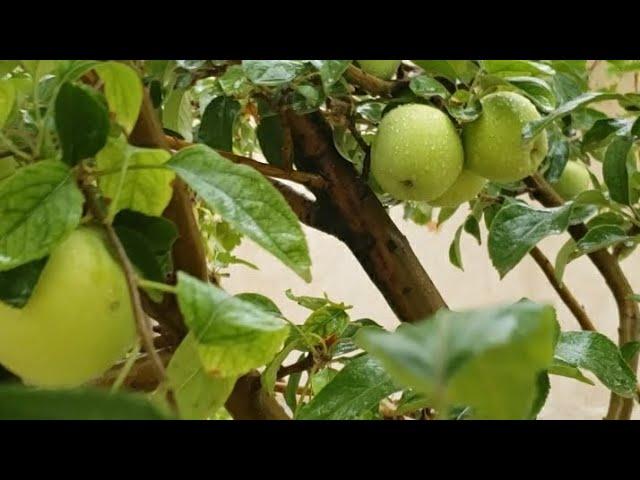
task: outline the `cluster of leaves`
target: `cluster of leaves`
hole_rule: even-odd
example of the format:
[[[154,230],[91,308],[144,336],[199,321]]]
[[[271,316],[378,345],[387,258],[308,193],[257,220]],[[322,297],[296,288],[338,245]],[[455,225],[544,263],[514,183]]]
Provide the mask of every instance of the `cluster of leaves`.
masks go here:
[[[200,228],[207,242],[210,266],[218,274],[233,263],[252,264],[231,254],[244,236],[260,245],[307,282],[311,280],[309,251],[297,218],[278,191],[257,170],[233,163],[219,152],[251,157],[260,152],[271,165],[291,166],[282,108],[302,114],[320,110],[331,121],[336,149],[362,172],[369,144],[383,115],[402,103],[428,103],[446,111],[459,127],[481,115],[480,97],[497,89],[515,90],[529,97],[546,116],[523,132],[526,137],[546,128],[553,143],[542,170],[549,180],[557,178],[570,158],[603,162],[604,183],[557,209],[538,209],[518,200],[522,185],[489,185],[457,232],[449,253],[452,262],[462,268],[459,241],[463,230],[481,242],[480,223],[483,218],[490,229],[488,247],[494,265],[503,276],[543,237],[563,232],[574,223],[588,221],[589,233],[579,242],[566,246],[559,256],[558,271],[578,255],[619,244],[634,248],[639,179],[635,164],[635,147],[640,128],[634,116],[639,102],[635,95],[588,91],[586,61],[421,61],[401,66],[405,81],[392,98],[381,98],[354,87],[344,76],[352,61],[336,60],[226,61],[205,60],[132,62],[56,61],[0,62],[0,300],[20,308],[25,305],[51,250],[82,221],[85,200],[77,181],[93,183],[107,203],[106,221],[111,222],[140,277],[163,284],[172,270],[171,248],[177,237],[176,226],[161,216],[172,196],[172,181],[178,176],[197,194]],[[237,378],[255,369],[262,369],[262,387],[270,396],[280,392],[296,419],[372,419],[384,417],[437,415],[442,418],[535,418],[549,391],[549,373],[591,382],[581,370],[589,370],[606,386],[623,397],[634,396],[637,380],[625,360],[635,354],[636,344],[621,350],[603,335],[592,332],[560,333],[552,308],[525,301],[489,310],[437,313],[433,318],[388,333],[371,319],[350,319],[347,305],[322,297],[287,296],[311,312],[301,325],[289,321],[271,300],[257,293],[230,295],[218,287],[178,271],[175,293],[189,332],[170,359],[166,382],[152,397],[163,410],[170,410],[161,393],[171,389],[180,418],[220,418]],[[119,417],[123,415],[152,418],[162,415],[136,398],[108,397],[96,392],[43,392],[3,387],[0,412],[13,417],[52,416],[52,410],[38,410],[43,402],[55,407],[56,416]],[[164,150],[132,146],[127,139],[138,118],[145,84],[167,135],[194,144],[172,155]],[[587,106],[595,101],[617,99],[629,115],[612,119]],[[432,220],[432,208],[414,202],[405,204],[405,216],[422,224]],[[388,206],[396,203],[369,178],[368,182]],[[443,223],[455,210],[441,208],[437,223]],[[303,368],[283,367],[290,357]],[[91,71],[98,81],[81,82]]]

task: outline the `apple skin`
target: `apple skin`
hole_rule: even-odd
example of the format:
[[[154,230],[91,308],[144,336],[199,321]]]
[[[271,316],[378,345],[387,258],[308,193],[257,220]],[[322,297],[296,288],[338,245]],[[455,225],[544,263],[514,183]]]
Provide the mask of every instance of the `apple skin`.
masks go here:
[[[382,79],[388,80],[393,77],[401,63],[401,60],[357,60],[358,63],[361,69],[367,73]]]
[[[375,179],[384,190],[399,200],[415,200],[428,201],[439,197],[455,182],[462,170],[464,158],[464,154],[461,141],[453,124],[447,116],[438,109],[423,104],[411,104],[398,107],[388,113],[379,124],[379,130],[372,144],[371,159],[371,171]]]
[[[437,207],[456,207],[475,198],[487,183],[486,179],[475,174],[464,168],[461,173],[453,185],[441,196],[429,202],[430,205]]]
[[[466,165],[469,170],[492,181],[504,183],[519,181],[535,172],[546,155],[548,150],[547,137],[544,131],[531,141],[524,143],[521,136],[522,127],[528,122],[540,119],[540,115],[533,104],[526,98],[514,92],[500,91],[486,96],[481,99],[483,110],[479,118],[465,126],[463,130],[463,141],[465,152]]]
[[[108,251],[101,232],[90,227],[80,227],[53,250],[28,303],[21,310],[0,302],[0,363],[28,384],[48,388],[69,388],[78,386],[99,376],[132,349],[136,333],[135,321],[125,278],[120,266]]]
[[[592,184],[588,169],[583,163],[576,161],[568,161],[564,170],[557,182],[553,183],[552,186],[561,197],[566,200],[571,200],[583,191],[590,189]]]

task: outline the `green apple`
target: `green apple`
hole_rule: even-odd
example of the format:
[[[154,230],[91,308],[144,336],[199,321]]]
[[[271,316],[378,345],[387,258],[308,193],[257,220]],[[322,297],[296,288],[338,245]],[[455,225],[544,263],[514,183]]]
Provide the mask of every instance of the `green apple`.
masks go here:
[[[561,197],[566,200],[570,200],[582,192],[589,189],[591,186],[591,180],[588,169],[582,162],[574,161],[568,161],[560,177],[552,186]]]
[[[527,123],[541,118],[535,107],[527,98],[514,92],[500,91],[481,98],[482,112],[478,119],[466,125],[463,131],[463,140],[467,168],[473,172],[490,180],[503,183],[519,181],[535,172],[547,153],[548,148],[546,132],[542,132],[530,141],[524,142],[521,135],[523,126]]]
[[[365,72],[382,79],[388,80],[392,78],[396,72],[401,63],[401,60],[357,60],[360,67]]]
[[[125,355],[134,343],[136,332],[134,317],[125,277],[119,265],[107,249],[101,231],[82,226],[71,234],[53,250],[28,303],[21,310],[0,302],[0,363],[30,385],[52,388],[76,387],[100,375]]]
[[[436,108],[421,104],[410,104],[397,107],[388,113],[380,122],[378,131],[372,145],[371,158],[371,171],[376,180],[384,190],[399,200],[415,200],[430,201],[442,195],[456,180],[462,171],[464,156],[461,140],[452,122],[446,115]]]
[[[473,173],[466,169],[463,170],[452,186],[441,196],[429,202],[430,205],[438,207],[456,207],[461,204],[469,201],[476,197],[486,184],[488,180]]]

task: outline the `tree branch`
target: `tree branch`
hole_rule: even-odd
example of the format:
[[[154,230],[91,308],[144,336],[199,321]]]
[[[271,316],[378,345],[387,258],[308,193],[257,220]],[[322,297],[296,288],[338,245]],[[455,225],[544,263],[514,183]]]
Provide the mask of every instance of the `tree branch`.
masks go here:
[[[401,321],[419,321],[447,305],[414,253],[408,241],[389,217],[387,212],[370,188],[358,176],[353,166],[339,155],[333,144],[330,129],[319,113],[300,116],[288,111],[294,144],[296,165],[300,170],[319,174],[328,182],[324,191],[314,191],[316,198],[315,225],[340,239],[348,246]]]
[[[215,150],[222,156],[236,163],[246,165],[251,167],[268,177],[278,178],[288,180],[313,188],[320,189],[324,188],[326,182],[321,176],[299,171],[282,169],[276,166],[260,162],[250,158],[245,157],[221,150]],[[168,147],[174,150],[179,150],[193,145],[194,144],[170,136],[166,136]]]
[[[583,330],[596,331],[595,327],[582,306],[573,295],[566,285],[557,281],[554,268],[542,251],[538,247],[534,247],[530,252],[530,254],[541,269],[562,300],[572,313],[577,320]]]
[[[402,88],[408,85],[409,81],[405,79],[401,80],[391,81],[384,80],[369,74],[351,64],[347,68],[345,75],[348,81],[358,86],[367,92],[373,95],[390,97]]]
[[[187,187],[181,180],[177,179],[174,183],[174,193],[169,205],[163,215],[175,223],[178,230],[179,236],[172,249],[172,254],[175,271],[182,270],[204,281],[209,281],[205,250],[193,209],[192,199]],[[225,405],[233,417],[237,419],[284,419],[288,417],[279,403],[260,388],[260,378],[258,374],[256,387],[256,372],[252,372],[238,379],[233,391]],[[145,88],[142,106],[137,123],[129,139],[132,144],[145,147],[169,149],[169,145],[153,107],[148,90]],[[158,321],[167,321],[174,326],[178,324],[181,328],[183,337],[187,331],[174,295],[165,295],[162,307],[153,312]]]
[[[601,274],[613,295],[617,305],[619,316],[619,345],[640,339],[640,311],[637,304],[631,297],[633,291],[616,258],[605,249],[587,254]],[[525,183],[531,188],[533,197],[546,207],[558,207],[564,203],[562,199],[539,173],[525,179]],[[630,419],[633,408],[633,399],[624,399],[612,393],[608,411],[606,419]],[[577,241],[587,233],[587,228],[583,223],[569,227],[569,233]],[[638,354],[629,362],[633,372],[637,371],[638,361]]]

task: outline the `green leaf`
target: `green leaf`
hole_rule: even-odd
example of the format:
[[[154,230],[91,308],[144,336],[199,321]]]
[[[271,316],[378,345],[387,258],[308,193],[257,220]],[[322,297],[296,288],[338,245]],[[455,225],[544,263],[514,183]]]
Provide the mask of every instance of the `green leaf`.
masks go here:
[[[626,343],[620,347],[620,351],[622,356],[629,365],[634,357],[640,352],[640,341],[631,341]]]
[[[632,136],[636,137],[640,137],[640,117],[637,117],[634,122],[631,128],[630,132]]]
[[[152,216],[160,216],[171,199],[173,192],[172,183],[175,176],[174,172],[166,168],[162,168],[171,157],[170,153],[161,149],[139,148],[126,144],[121,136],[119,139],[110,139],[106,146],[97,154],[96,161],[98,169],[114,173],[100,175],[98,183],[103,194],[115,202],[109,206],[112,215],[122,210],[128,209]]]
[[[563,104],[547,116],[535,121],[527,123],[523,129],[523,139],[526,141],[534,138],[545,128],[554,121],[583,107],[592,102],[609,100],[622,98],[622,94],[602,92],[587,92]]]
[[[551,112],[556,106],[556,97],[549,85],[543,80],[533,77],[523,76],[525,77],[508,77],[504,79],[517,88],[523,93],[541,110],[545,112]]]
[[[50,73],[57,68],[57,62],[54,60],[22,60],[21,62],[26,71],[32,76],[35,82],[37,82],[44,76]]]
[[[279,115],[271,115],[273,116],[262,117],[260,122],[256,129],[256,133],[262,153],[269,163],[275,165],[280,166],[284,165],[282,154],[282,150],[284,143],[284,136],[282,123]]]
[[[163,255],[169,252],[178,236],[178,232],[176,226],[169,220],[163,217],[157,216],[150,216],[130,210],[121,210],[115,218],[113,223],[114,227],[125,227],[134,230],[143,236],[148,246],[155,255]]]
[[[609,190],[610,196],[614,201],[627,205],[630,203],[629,180],[627,161],[631,150],[632,142],[629,138],[619,137],[612,141],[606,151],[603,167],[603,174],[604,180]]]
[[[115,226],[114,229],[128,257],[134,265],[142,274],[143,278],[157,282],[165,282],[163,270],[159,260],[147,244],[145,237],[136,231],[128,227],[122,226]]]
[[[555,70],[548,65],[538,62],[526,60],[480,60],[480,64],[483,69],[490,74],[503,73],[521,73],[539,75],[555,75]]]
[[[607,60],[607,62],[617,70],[621,72],[629,72],[636,71],[640,70],[640,60]]]
[[[13,109],[16,97],[15,89],[12,83],[8,80],[0,80],[0,129],[3,128]]]
[[[173,355],[166,371],[168,381],[174,395],[181,419],[207,419],[223,406],[233,389],[236,381],[236,377],[219,378],[208,374],[204,368],[199,355],[197,343],[191,332],[185,338]]]
[[[254,169],[244,165],[236,165],[204,145],[197,145],[182,150],[173,157],[167,165],[171,168],[206,202],[208,206],[219,214],[237,230],[256,242],[291,268],[306,281],[311,280],[309,253],[305,237],[297,218],[286,201],[270,182]]]
[[[221,88],[225,95],[229,96],[233,96],[241,98],[248,96],[253,87],[246,76],[242,66],[238,65],[232,65],[227,68],[225,72],[218,80]]]
[[[610,390],[623,397],[630,398],[634,396],[636,390],[637,380],[634,374],[622,356],[617,346],[605,336],[596,332],[583,331],[579,332],[562,332],[556,347],[555,357],[573,366],[591,371]]]
[[[179,134],[186,142],[193,142],[193,117],[191,101],[191,94],[189,90],[183,89],[174,89],[168,96],[164,105],[162,119],[164,128],[168,129]]]
[[[449,92],[442,84],[433,78],[425,75],[421,75],[412,78],[409,85],[411,90],[418,96],[427,99],[429,99],[434,96],[438,96],[445,99],[449,96]]]
[[[477,218],[473,215],[469,215],[465,221],[463,225],[464,231],[474,237],[478,243],[478,246],[482,244],[481,234],[480,230],[480,226]]]
[[[610,118],[603,118],[595,121],[591,128],[585,132],[582,139],[581,146],[583,152],[589,152],[603,147],[613,134],[620,135],[627,135],[630,131],[631,124],[628,119]]]
[[[242,60],[242,66],[248,78],[256,85],[275,86],[286,84],[295,78],[304,68],[304,63],[299,61],[283,60]]]
[[[459,79],[464,83],[469,83],[474,77],[478,69],[472,61],[466,60],[412,60],[415,64],[422,68],[428,73],[446,78],[454,82]]]
[[[122,126],[126,133],[130,134],[137,120],[142,102],[143,96],[143,87],[142,82],[135,70],[122,63],[113,61],[109,61],[96,66],[96,71],[104,83],[104,87],[105,97],[109,106],[110,111],[114,113],[117,123]]]
[[[331,300],[327,297],[298,296],[294,294],[291,289],[287,289],[285,293],[288,299],[295,301],[299,305],[306,308],[314,311],[319,309],[326,305],[331,304]]]
[[[83,198],[70,169],[60,161],[49,160],[36,163],[20,169],[11,176],[0,182],[0,271],[5,271],[46,256],[52,248],[65,238],[79,223],[82,214]]]
[[[622,228],[616,225],[600,225],[590,229],[577,243],[576,247],[579,252],[583,254],[587,254],[605,248],[607,248],[616,244],[631,239]]]
[[[250,303],[257,308],[261,309],[266,312],[274,315],[282,317],[282,313],[276,304],[272,300],[265,296],[257,293],[251,293],[247,292],[247,293],[236,294],[235,297],[245,302]]]
[[[138,394],[110,393],[106,390],[93,389],[51,390],[39,390],[16,385],[5,384],[0,386],[0,420],[162,420],[166,418],[142,396]]]
[[[456,231],[454,238],[449,248],[449,259],[451,264],[452,264],[461,270],[464,270],[462,262],[461,252],[460,247],[460,240],[463,226],[460,226]]]
[[[554,344],[558,327],[553,308],[527,301],[523,301],[513,305],[495,308],[460,312],[441,310],[429,319],[415,324],[404,324],[393,333],[370,329],[361,329],[356,336],[356,343],[378,359],[396,381],[425,395],[433,400],[433,405],[442,416],[452,406],[465,405],[472,407],[474,417],[482,419],[528,419],[537,394],[536,383],[540,372],[547,369],[552,361]]]
[[[314,374],[311,378],[311,384],[314,395],[317,395],[326,385],[332,381],[339,372],[336,369],[326,368]]]
[[[556,375],[574,379],[586,384],[595,385],[593,381],[586,377],[584,375],[579,368],[555,357],[553,363],[548,369],[548,373]]]
[[[47,262],[47,258],[42,258],[15,268],[4,272],[0,272],[0,301],[20,309],[26,305],[39,279],[41,273]]]
[[[300,408],[296,418],[303,420],[343,420],[356,419],[366,412],[376,407],[382,399],[398,390],[389,376],[376,360],[367,355],[351,361],[327,384],[312,399],[309,403]]]
[[[493,264],[502,278],[540,241],[547,236],[559,234],[565,231],[569,226],[575,204],[569,202],[561,207],[553,208],[537,208],[521,203],[514,203],[506,205],[500,210],[491,223],[488,239],[488,250]]]
[[[102,98],[95,92],[84,86],[76,86],[70,83],[65,83],[60,87],[55,104],[55,121],[56,129],[62,145],[63,155],[63,161],[72,166],[84,159],[92,157],[104,147],[110,129],[108,112]]]
[[[561,285],[566,266],[573,258],[574,253],[576,248],[576,243],[573,238],[569,238],[563,245],[558,252],[556,257],[555,264],[555,278]]]
[[[322,82],[324,90],[329,95],[331,87],[339,81],[352,61],[350,60],[317,60],[313,62],[314,66],[318,69]]]
[[[536,419],[536,418],[544,406],[548,397],[551,387],[548,373],[543,371],[538,374],[536,385],[536,393],[531,410],[528,418],[531,419]]]
[[[198,350],[206,370],[209,374],[220,377],[228,377],[239,376],[254,368],[268,364],[280,350],[289,332],[289,327],[279,316],[269,312],[254,304],[229,295],[217,287],[200,281],[179,271],[177,289],[178,303],[187,325],[194,334],[198,344]]]
[[[201,124],[198,131],[198,136],[199,142],[203,143],[212,148],[231,152],[233,144],[233,127],[240,108],[240,103],[232,98],[225,96],[220,96],[213,99],[207,106],[203,114]]]
[[[349,316],[345,311],[344,307],[333,304],[329,304],[322,307],[313,312],[304,322],[303,329],[306,332],[314,333],[324,338],[326,338],[332,335],[340,336],[347,326],[349,322]]]

